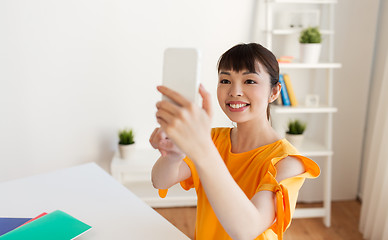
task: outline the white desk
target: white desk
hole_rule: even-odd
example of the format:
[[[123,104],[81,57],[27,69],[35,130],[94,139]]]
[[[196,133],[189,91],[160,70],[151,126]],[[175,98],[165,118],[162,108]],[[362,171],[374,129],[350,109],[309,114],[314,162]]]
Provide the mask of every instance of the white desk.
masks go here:
[[[116,240],[127,239],[189,239],[160,215],[94,163],[83,165],[46,174],[0,183],[0,217],[33,217],[43,212],[50,212],[58,209],[66,212],[93,227],[90,231],[82,235],[79,239],[103,240],[112,239]]]

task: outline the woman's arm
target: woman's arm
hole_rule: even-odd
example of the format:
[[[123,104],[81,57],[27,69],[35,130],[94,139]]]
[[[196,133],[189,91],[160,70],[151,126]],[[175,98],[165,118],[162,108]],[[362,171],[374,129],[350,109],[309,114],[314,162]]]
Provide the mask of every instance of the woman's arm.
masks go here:
[[[152,175],[151,177],[154,188],[159,189],[168,189],[172,186],[190,177],[191,173],[190,169],[186,163],[181,159],[173,159],[166,157],[161,156],[154,165],[152,169]]]
[[[193,160],[195,164],[198,174],[207,197],[218,219],[231,238],[236,239],[254,239],[272,225],[275,218],[275,201],[274,194],[269,191],[264,191],[257,193],[252,199],[249,199],[234,180],[216,149],[209,149],[209,151],[204,152],[204,156],[199,161]]]
[[[261,191],[255,194],[250,200],[233,179],[221,158],[217,152],[210,149],[202,156],[198,156],[203,159],[197,161],[193,160],[196,164],[196,168],[209,201],[220,222],[228,233],[233,239],[253,239],[269,228],[274,222],[276,215],[276,206],[275,193],[268,191]],[[287,178],[301,174],[305,171],[303,165],[297,158],[287,157],[276,164],[277,174],[276,180],[279,182]]]
[[[184,180],[191,176],[191,171],[187,164],[183,161],[185,154],[180,151],[172,141],[167,138],[165,133],[160,129],[156,128],[152,134],[149,141],[153,147],[161,152],[161,156],[156,162],[153,167],[151,177],[153,186],[158,189],[167,189],[179,182]]]

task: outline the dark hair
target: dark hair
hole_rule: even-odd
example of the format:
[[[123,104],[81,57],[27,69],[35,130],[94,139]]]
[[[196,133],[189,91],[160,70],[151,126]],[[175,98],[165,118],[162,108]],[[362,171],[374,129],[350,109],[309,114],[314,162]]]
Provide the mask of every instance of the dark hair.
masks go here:
[[[251,43],[247,44],[240,44],[236,45],[224,53],[220,58],[218,62],[218,73],[222,70],[227,70],[240,71],[246,69],[251,72],[256,72],[256,61],[260,62],[264,66],[266,71],[269,73],[270,77],[271,88],[275,87],[279,81],[279,67],[278,62],[276,58],[273,53],[261,45],[257,43]],[[268,105],[267,110],[267,119],[269,119],[270,113]]]

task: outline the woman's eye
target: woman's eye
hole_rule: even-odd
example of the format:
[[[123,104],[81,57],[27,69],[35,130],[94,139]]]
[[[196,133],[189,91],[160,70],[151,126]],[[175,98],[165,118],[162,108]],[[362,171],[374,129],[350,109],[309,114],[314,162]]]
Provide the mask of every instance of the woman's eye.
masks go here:
[[[248,80],[245,81],[246,84],[255,84],[256,82],[256,81],[248,79]]]
[[[229,84],[230,82],[230,81],[226,79],[224,79],[220,80],[220,83],[223,84]]]

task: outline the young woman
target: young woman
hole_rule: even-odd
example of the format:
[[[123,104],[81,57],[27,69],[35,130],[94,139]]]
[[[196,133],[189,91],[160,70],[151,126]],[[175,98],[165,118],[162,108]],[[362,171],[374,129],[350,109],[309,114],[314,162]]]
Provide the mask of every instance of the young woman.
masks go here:
[[[290,224],[292,214],[295,208],[298,192],[306,178],[313,178],[319,176],[319,167],[311,160],[300,155],[290,143],[279,137],[269,123],[269,104],[279,96],[281,86],[278,81],[279,75],[279,67],[275,56],[267,49],[256,43],[236,45],[221,56],[218,65],[218,86],[217,93],[219,105],[230,120],[236,123],[235,128],[211,128],[212,109],[209,94],[201,85],[199,91],[203,100],[202,109],[177,93],[163,86],[158,87],[159,92],[173,100],[176,104],[166,101],[158,102],[156,115],[160,128],[155,129],[150,138],[150,144],[161,152],[161,156],[154,165],[152,172],[152,183],[162,197],[166,196],[168,188],[179,182],[185,190],[195,187],[198,198],[197,202],[196,239],[282,239],[283,233]]]

